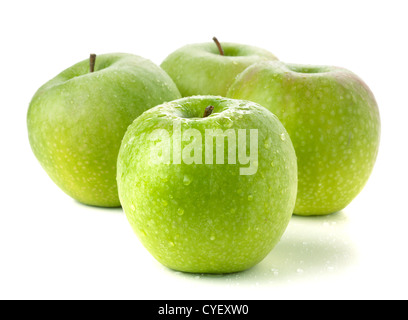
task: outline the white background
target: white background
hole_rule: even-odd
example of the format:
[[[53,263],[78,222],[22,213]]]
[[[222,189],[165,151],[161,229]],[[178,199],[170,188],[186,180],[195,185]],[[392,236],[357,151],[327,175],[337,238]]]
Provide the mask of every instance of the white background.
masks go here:
[[[0,299],[329,299],[408,299],[408,212],[406,204],[407,193],[408,83],[407,1],[287,1],[211,1],[101,1],[37,1],[1,1],[0,6],[0,57],[1,64],[0,89],[1,112],[0,123],[0,171]],[[128,52],[146,57],[158,64],[172,51],[188,43],[211,41],[214,34],[222,41],[245,43],[267,48],[285,62],[336,65],[351,69],[365,80],[376,96],[382,116],[382,142],[376,167],[365,189],[345,211],[327,217],[315,218],[294,217],[282,240],[271,254],[255,268],[239,274],[206,276],[184,274],[168,270],[155,261],[141,245],[120,209],[109,210],[86,207],[75,202],[56,187],[33,156],[27,139],[26,114],[31,97],[41,85],[69,66],[88,57],[89,53]]]

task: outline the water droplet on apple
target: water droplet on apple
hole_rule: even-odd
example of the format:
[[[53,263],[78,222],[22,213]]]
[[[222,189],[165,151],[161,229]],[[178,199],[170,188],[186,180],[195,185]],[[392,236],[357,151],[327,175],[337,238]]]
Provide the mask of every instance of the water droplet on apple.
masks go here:
[[[297,271],[298,274],[300,274],[304,273],[304,270],[300,268],[298,268]]]
[[[213,234],[210,238],[211,241],[214,241],[215,240],[215,236]]]
[[[166,172],[162,171],[159,171],[159,177],[165,182],[169,181],[168,180],[168,177]]]
[[[264,145],[265,149],[269,149],[271,146],[271,142],[269,138],[265,141]]]
[[[177,213],[180,217],[181,216],[184,214],[184,209],[180,208],[178,208]]]
[[[183,184],[186,186],[190,185],[193,179],[189,176],[188,175],[184,175]]]
[[[283,132],[280,136],[281,140],[284,141],[286,140],[286,136]]]
[[[227,118],[226,119],[224,123],[224,126],[227,128],[231,128],[233,124],[233,121],[231,119]]]
[[[253,201],[254,198],[253,195],[249,195],[248,197],[248,201]]]

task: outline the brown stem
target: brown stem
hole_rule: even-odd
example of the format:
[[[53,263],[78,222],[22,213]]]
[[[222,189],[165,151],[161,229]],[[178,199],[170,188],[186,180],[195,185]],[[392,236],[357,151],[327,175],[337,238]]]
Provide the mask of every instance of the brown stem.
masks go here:
[[[96,56],[96,54],[90,54],[90,60],[89,58],[90,66],[90,73],[93,73],[95,68]]]
[[[203,117],[204,118],[205,118],[212,114],[213,110],[214,110],[214,106],[208,106],[205,110]]]
[[[224,56],[224,54],[225,56],[224,51],[220,43],[216,37],[213,37],[213,40],[217,46],[219,51],[220,55]]]

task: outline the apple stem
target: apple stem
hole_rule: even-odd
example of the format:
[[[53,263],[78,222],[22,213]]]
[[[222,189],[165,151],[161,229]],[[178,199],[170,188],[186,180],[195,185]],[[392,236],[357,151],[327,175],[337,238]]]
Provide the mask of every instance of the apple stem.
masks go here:
[[[214,110],[214,106],[208,106],[205,110],[203,117],[204,118],[205,118],[212,114],[213,110]]]
[[[225,56],[224,51],[220,43],[216,37],[213,37],[213,40],[217,46],[219,51],[220,55],[224,56],[224,54]]]
[[[90,66],[90,73],[93,73],[95,68],[96,56],[96,54],[90,54],[90,60],[89,58]]]

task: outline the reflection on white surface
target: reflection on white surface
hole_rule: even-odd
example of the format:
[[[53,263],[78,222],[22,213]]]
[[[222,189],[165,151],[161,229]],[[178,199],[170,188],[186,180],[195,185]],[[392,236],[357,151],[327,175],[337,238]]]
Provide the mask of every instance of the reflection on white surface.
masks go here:
[[[232,285],[248,284],[261,285],[285,284],[303,279],[317,279],[340,273],[354,264],[357,257],[356,248],[348,236],[347,225],[347,216],[342,212],[331,215],[320,217],[307,217],[293,216],[288,228],[280,242],[270,254],[259,264],[251,269],[244,272],[225,275],[196,275],[177,273],[183,277],[220,282],[227,282]]]
[[[289,281],[294,277],[317,277],[324,276],[331,273],[340,272],[352,264],[356,258],[355,248],[347,234],[347,218],[342,212],[324,217],[302,217],[294,216],[288,228],[281,241],[266,259],[261,264],[254,268],[253,273],[258,273],[268,275],[268,269],[275,279],[274,281]]]

